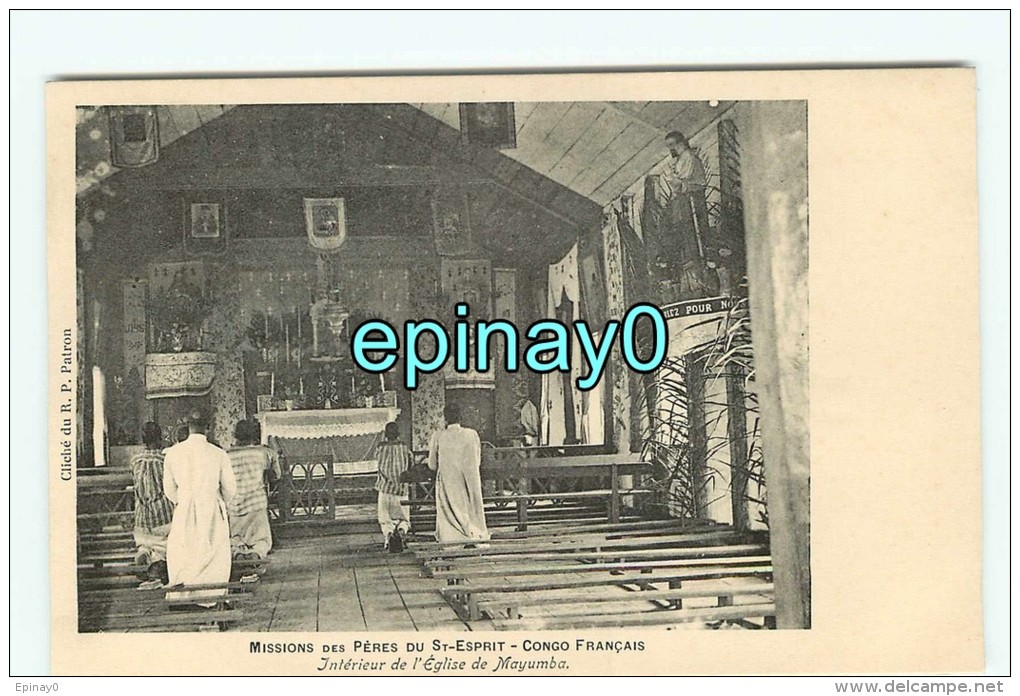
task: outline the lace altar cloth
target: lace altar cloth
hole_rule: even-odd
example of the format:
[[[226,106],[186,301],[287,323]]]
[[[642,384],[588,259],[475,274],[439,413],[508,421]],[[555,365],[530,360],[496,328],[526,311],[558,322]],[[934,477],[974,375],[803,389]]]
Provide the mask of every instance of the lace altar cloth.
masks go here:
[[[375,447],[381,437],[386,424],[395,419],[400,411],[395,408],[362,408],[304,411],[277,411],[260,414],[263,442],[279,449],[289,461],[330,457],[334,463],[334,472],[338,474],[368,474],[376,472]]]

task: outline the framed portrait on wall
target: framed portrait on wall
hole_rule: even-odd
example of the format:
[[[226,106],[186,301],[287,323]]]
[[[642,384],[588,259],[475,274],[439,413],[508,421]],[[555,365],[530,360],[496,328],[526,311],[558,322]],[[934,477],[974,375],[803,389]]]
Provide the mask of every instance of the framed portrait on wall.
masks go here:
[[[192,238],[199,239],[215,239],[220,237],[221,204],[217,203],[191,203],[190,208],[190,233]]]
[[[463,140],[467,143],[497,149],[516,149],[516,129],[513,102],[483,102],[481,103],[460,103],[460,128]]]
[[[435,193],[431,202],[435,242],[438,253],[443,256],[459,255],[471,251],[471,240],[468,201],[465,192],[457,190],[444,190]]]
[[[347,232],[346,223],[346,207],[344,198],[304,198],[303,203],[308,239],[311,246],[321,251],[334,251],[340,248],[346,239]]]
[[[197,255],[218,254],[226,251],[228,233],[226,207],[222,201],[185,200],[183,204],[184,210],[184,246],[188,253]]]

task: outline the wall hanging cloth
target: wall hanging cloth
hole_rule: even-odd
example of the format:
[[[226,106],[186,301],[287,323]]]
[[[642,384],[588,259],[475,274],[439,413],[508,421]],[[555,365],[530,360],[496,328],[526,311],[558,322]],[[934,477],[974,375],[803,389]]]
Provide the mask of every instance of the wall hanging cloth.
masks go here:
[[[114,167],[141,167],[155,163],[159,157],[159,123],[156,108],[149,106],[127,106],[123,107],[110,107],[111,162]]]

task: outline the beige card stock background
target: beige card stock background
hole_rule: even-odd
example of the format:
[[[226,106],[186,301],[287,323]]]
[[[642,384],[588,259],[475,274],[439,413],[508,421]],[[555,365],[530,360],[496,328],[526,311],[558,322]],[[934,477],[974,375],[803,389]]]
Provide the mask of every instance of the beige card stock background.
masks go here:
[[[187,81],[122,81],[49,84],[47,92],[48,178],[49,352],[53,366],[64,327],[74,328],[75,106],[104,104],[606,100],[807,100],[809,121],[810,283],[811,540],[813,628],[803,631],[693,631],[631,630],[544,632],[529,635],[539,639],[589,636],[644,640],[644,652],[559,654],[571,667],[562,674],[776,674],[975,672],[983,668],[977,198],[974,72],[966,69],[912,70],[878,70]],[[349,646],[355,638],[429,641],[438,634],[80,634],[76,633],[75,484],[59,480],[58,382],[54,369],[50,385],[49,467],[51,536],[52,666],[53,674],[315,674],[320,655],[251,655],[247,643],[254,639],[339,643]],[[459,637],[523,640],[527,634],[474,634]],[[516,657],[542,659],[549,653],[516,653]]]

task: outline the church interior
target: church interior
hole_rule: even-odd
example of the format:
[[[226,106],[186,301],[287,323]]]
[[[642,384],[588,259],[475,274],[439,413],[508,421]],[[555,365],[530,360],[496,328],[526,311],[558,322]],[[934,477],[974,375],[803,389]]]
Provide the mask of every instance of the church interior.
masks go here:
[[[680,630],[808,628],[811,624],[806,425],[799,403],[806,398],[806,316],[790,310],[806,303],[807,114],[804,102],[703,101],[174,105],[78,107],[76,132],[77,372],[76,432],[78,624],[80,632],[235,631],[480,631],[609,628]],[[238,422],[257,423],[260,442],[278,456],[280,475],[266,484],[272,550],[266,557],[240,559],[216,607],[191,610],[161,586],[142,589],[132,530],[136,495],[130,462],[143,448],[143,424],[156,423],[167,448],[188,436],[187,416],[198,408],[209,414],[208,441],[226,450],[235,447]],[[579,340],[568,341],[566,370],[507,369],[508,342],[491,336],[491,370],[455,369],[453,359],[405,384],[409,350],[427,359],[440,351],[433,334],[403,346],[402,326],[428,319],[452,328],[456,303],[468,304],[471,320],[506,321],[524,331],[539,321],[586,322],[596,339],[637,303],[660,309],[669,334],[661,364],[646,373],[632,369],[614,342],[601,379],[589,390],[577,386],[589,369]],[[481,441],[480,479],[489,540],[474,545],[437,542],[437,481],[427,464],[429,445],[452,404]],[[400,500],[411,522],[403,552],[379,548],[376,448],[391,421],[413,454]],[[393,369],[369,373],[352,360],[353,331],[371,320],[395,326],[402,342]],[[639,357],[654,353],[657,336],[640,320],[626,336]]]

